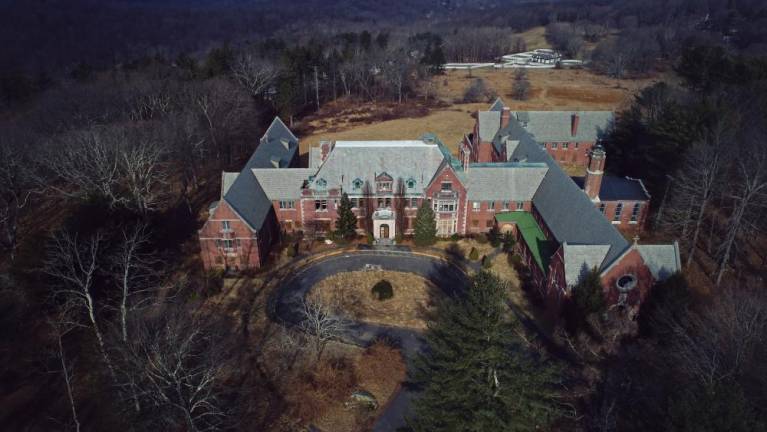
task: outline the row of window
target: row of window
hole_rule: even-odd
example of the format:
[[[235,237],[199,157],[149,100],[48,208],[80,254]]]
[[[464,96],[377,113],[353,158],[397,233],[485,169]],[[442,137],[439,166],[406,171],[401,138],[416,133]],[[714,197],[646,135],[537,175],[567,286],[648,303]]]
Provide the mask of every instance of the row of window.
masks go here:
[[[386,180],[376,182],[376,187],[378,191],[391,191],[393,187],[393,182]],[[352,186],[353,190],[361,190],[365,182],[358,178],[352,181]],[[412,178],[408,178],[405,182],[405,186],[409,189],[414,189],[416,185],[416,181]]]
[[[562,148],[563,149],[568,149],[570,143],[566,142],[561,143],[554,142],[552,143],[544,143],[542,144],[543,148],[557,149],[560,143]],[[574,148],[577,149],[579,148],[579,143],[575,142],[577,143],[572,143],[574,144]]]
[[[229,249],[229,250],[234,248],[235,247],[239,248],[241,246],[240,239],[216,239],[216,247],[220,248]]]
[[[619,202],[616,206],[612,221],[616,222],[620,222],[623,213],[624,207],[623,203]],[[638,218],[641,208],[641,203],[635,203],[632,208],[631,213],[630,222],[637,222]],[[601,203],[599,207],[599,211],[604,215],[606,208],[606,203]]]
[[[501,204],[501,210],[512,210],[512,201],[503,201]],[[481,210],[481,201],[472,201],[472,210],[476,212]],[[524,210],[524,201],[517,201],[514,205],[515,210]],[[487,204],[489,210],[496,210],[496,201],[488,201]]]

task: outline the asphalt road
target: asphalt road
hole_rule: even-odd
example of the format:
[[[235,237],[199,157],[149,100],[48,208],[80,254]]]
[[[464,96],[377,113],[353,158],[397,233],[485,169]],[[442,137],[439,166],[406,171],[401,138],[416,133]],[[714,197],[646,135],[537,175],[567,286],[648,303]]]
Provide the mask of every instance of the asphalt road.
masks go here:
[[[274,311],[277,318],[287,325],[295,325],[301,321],[300,309],[302,300],[313,286],[326,277],[342,272],[364,270],[368,265],[380,266],[380,269],[415,273],[429,280],[448,295],[467,286],[467,276],[458,268],[439,259],[400,251],[364,250],[326,258],[302,268],[282,281],[277,291]],[[425,345],[420,333],[410,329],[354,322],[343,339],[347,341],[364,347],[379,337],[386,337],[396,342],[400,347],[410,368],[415,356]],[[405,383],[401,389],[379,417],[374,426],[374,432],[396,431],[400,427],[405,426],[405,419],[409,412],[411,402],[416,392]]]

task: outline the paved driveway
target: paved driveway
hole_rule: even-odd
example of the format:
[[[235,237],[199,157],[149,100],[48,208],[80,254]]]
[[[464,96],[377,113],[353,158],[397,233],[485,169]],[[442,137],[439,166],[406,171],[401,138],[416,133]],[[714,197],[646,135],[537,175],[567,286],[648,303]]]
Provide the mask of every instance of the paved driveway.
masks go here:
[[[302,300],[313,286],[326,277],[342,272],[362,270],[369,265],[379,266],[384,270],[390,270],[415,273],[429,280],[444,292],[449,295],[466,286],[468,281],[467,276],[457,267],[439,259],[402,251],[365,250],[329,257],[312,263],[302,268],[282,281],[276,293],[275,312],[276,318],[288,325],[295,325],[301,321],[300,309]],[[363,347],[382,335],[399,343],[410,369],[414,357],[425,345],[420,333],[410,329],[354,322],[343,339]],[[409,412],[409,408],[415,392],[405,383],[402,388],[379,417],[374,427],[375,432],[393,431],[405,425],[404,419]]]

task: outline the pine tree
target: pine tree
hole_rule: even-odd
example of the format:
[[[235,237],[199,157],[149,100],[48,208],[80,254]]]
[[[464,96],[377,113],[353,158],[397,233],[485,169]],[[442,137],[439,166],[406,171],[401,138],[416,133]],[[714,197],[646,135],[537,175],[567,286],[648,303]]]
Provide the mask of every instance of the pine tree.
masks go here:
[[[415,432],[443,430],[456,431],[512,431],[545,430],[557,416],[555,387],[558,382],[556,368],[530,350],[517,333],[518,322],[508,306],[507,286],[491,273],[482,271],[473,278],[471,286],[462,297],[447,300],[439,306],[436,321],[430,323],[426,338],[429,348],[416,359],[416,368],[412,378],[424,389],[414,405],[414,418],[408,422]]]
[[[437,233],[435,216],[433,211],[428,203],[426,201],[419,209],[415,220],[414,231],[414,240],[417,246],[428,246],[434,244],[436,240],[436,233]]]
[[[584,316],[603,312],[606,306],[601,279],[597,269],[593,269],[583,275],[577,284],[573,289],[573,300],[579,312]]]
[[[352,204],[347,194],[345,192],[342,196],[338,210],[338,216],[336,222],[336,234],[339,238],[348,239],[352,238],[356,235],[357,219],[356,215],[352,212]]]

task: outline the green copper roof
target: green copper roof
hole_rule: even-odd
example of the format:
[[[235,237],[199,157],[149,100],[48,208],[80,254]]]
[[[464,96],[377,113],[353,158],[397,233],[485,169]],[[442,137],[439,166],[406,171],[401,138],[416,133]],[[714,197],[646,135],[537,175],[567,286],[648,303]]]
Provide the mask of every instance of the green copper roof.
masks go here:
[[[536,263],[545,275],[548,272],[549,260],[556,250],[557,245],[556,241],[548,240],[532,214],[528,212],[516,211],[510,212],[496,213],[495,220],[500,223],[514,223],[519,231],[523,240],[527,245]]]

